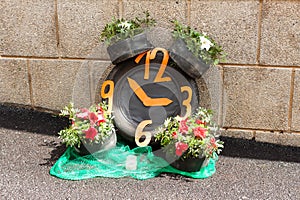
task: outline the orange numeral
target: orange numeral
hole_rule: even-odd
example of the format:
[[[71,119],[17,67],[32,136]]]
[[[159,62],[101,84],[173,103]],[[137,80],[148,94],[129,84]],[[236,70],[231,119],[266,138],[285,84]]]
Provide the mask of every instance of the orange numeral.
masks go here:
[[[191,115],[191,105],[190,103],[192,99],[192,89],[188,86],[182,86],[181,88],[181,92],[187,92],[188,94],[187,100],[186,98],[182,103],[186,108],[186,113],[184,117],[185,118]]]
[[[143,120],[145,121],[141,121],[137,127],[135,133],[135,141],[137,145],[138,146],[142,147],[146,146],[150,143],[152,135],[151,136],[151,132],[143,132],[143,130],[148,124],[152,124],[152,120]],[[145,140],[142,142],[139,141],[142,136],[145,136]]]
[[[110,114],[112,110],[113,100],[114,86],[114,82],[110,80],[106,80],[102,85],[101,90],[101,97],[103,98],[107,98],[108,100],[108,113]],[[107,86],[109,86],[109,88],[107,92],[105,92]]]
[[[165,71],[169,59],[169,55],[167,50],[162,48],[156,48],[154,49],[143,53],[137,56],[137,57],[135,60],[136,63],[139,63],[141,59],[145,54],[146,56],[145,65],[145,69],[144,78],[145,80],[149,79],[149,76],[150,60],[155,59],[157,52],[159,51],[163,52],[163,59],[157,74],[154,80],[154,82],[164,82],[171,81],[171,78],[169,77],[162,77]]]

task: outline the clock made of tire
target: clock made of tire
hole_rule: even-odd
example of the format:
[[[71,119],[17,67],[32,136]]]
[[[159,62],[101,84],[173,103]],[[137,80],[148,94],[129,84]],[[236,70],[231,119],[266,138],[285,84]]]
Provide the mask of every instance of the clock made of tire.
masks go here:
[[[155,48],[127,60],[116,65],[103,83],[101,89],[101,98],[108,100],[109,108],[113,112],[115,124],[118,130],[117,133],[129,143],[139,146],[145,146],[154,144],[154,136],[158,127],[163,124],[166,118],[176,116],[187,117],[198,107],[198,90],[195,81],[178,68],[172,59],[170,59],[168,51],[162,48]]]

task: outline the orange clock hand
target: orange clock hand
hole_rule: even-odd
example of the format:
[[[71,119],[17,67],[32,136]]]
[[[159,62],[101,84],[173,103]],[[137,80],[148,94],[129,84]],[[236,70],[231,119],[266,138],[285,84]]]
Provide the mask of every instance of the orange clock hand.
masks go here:
[[[130,86],[133,91],[142,102],[143,102],[147,99],[149,99],[149,98],[143,90],[138,84],[136,81],[128,77],[127,78]]]
[[[145,106],[166,106],[173,102],[173,101],[167,98],[154,98],[156,99],[148,98],[150,99],[146,99],[145,102],[143,102]]]
[[[173,102],[173,101],[167,98],[157,98],[153,99],[147,96],[147,95],[144,91],[138,84],[136,81],[128,77],[127,77],[129,84],[129,85],[134,92],[137,96],[142,102],[145,106],[166,106]]]

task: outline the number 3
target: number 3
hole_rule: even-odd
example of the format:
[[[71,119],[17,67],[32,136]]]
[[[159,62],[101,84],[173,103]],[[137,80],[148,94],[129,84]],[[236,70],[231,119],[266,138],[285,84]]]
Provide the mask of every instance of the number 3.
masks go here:
[[[186,108],[186,113],[184,117],[185,118],[191,115],[191,105],[190,103],[192,99],[192,89],[190,87],[186,86],[182,86],[181,88],[181,92],[187,92],[188,94],[187,100],[186,98],[182,103]]]

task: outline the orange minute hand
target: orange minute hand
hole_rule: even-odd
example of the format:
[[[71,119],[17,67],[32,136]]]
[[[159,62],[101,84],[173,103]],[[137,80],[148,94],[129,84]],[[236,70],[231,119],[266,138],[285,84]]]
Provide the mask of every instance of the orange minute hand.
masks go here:
[[[129,85],[136,95],[142,102],[144,105],[145,106],[166,106],[173,102],[173,101],[167,98],[152,98],[148,97],[146,93],[144,91],[138,84],[136,81],[128,77],[127,77],[129,84]]]

